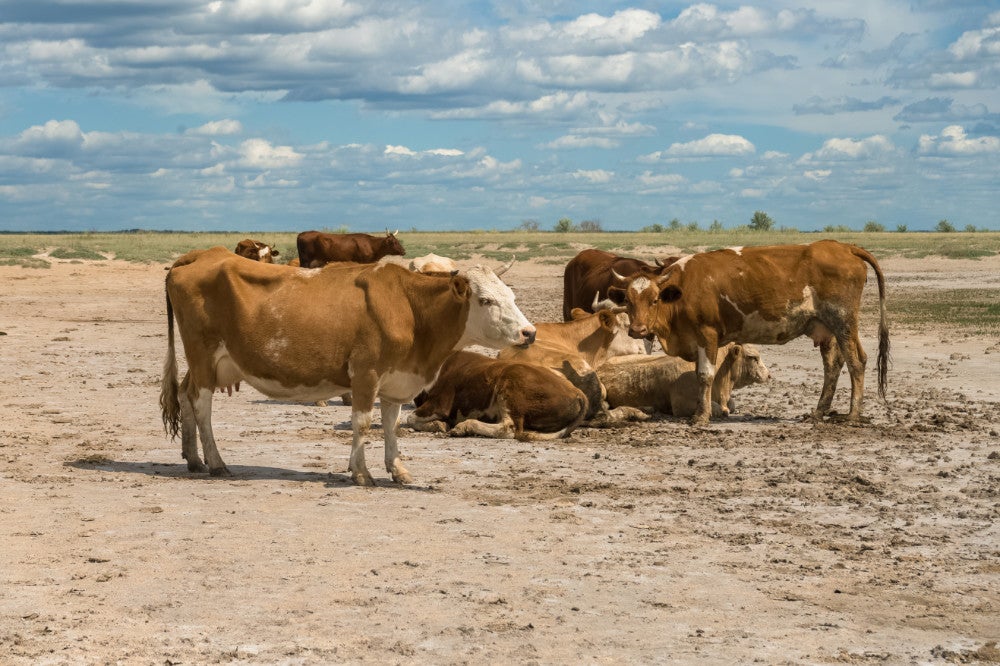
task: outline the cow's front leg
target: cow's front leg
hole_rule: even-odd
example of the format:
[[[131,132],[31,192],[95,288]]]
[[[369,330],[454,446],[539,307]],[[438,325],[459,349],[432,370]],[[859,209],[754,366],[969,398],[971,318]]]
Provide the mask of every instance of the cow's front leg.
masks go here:
[[[714,345],[708,348],[698,347],[697,351],[696,370],[699,387],[698,405],[695,413],[690,420],[691,425],[708,425],[712,412],[712,404],[711,395],[715,374],[717,349]]]
[[[352,448],[350,456],[349,469],[353,482],[358,485],[374,487],[375,483],[367,467],[365,459],[365,442],[363,438],[367,436],[371,425],[377,382],[376,372],[372,371],[356,374],[352,379],[353,402],[352,407]]]
[[[396,432],[401,407],[399,403],[388,402],[385,398],[381,398],[381,412],[384,441],[384,452],[386,469],[396,483],[405,484],[412,483],[412,477],[402,464],[399,456]]]

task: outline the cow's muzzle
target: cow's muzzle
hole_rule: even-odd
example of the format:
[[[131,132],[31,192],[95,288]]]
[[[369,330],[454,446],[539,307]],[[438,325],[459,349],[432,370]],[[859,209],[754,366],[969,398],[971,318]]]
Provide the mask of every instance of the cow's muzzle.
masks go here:
[[[646,325],[638,325],[634,324],[629,326],[629,337],[637,339],[646,339],[651,338],[652,334]]]
[[[536,329],[533,327],[521,329],[520,334],[522,341],[520,344],[526,347],[534,342],[536,338]]]

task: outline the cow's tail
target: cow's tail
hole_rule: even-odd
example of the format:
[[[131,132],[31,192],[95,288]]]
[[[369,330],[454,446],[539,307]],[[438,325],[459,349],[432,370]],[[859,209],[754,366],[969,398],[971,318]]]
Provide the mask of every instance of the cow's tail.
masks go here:
[[[164,428],[173,440],[178,435],[180,428],[180,406],[178,398],[178,373],[175,350],[174,323],[174,315],[169,293],[166,293],[167,331],[168,346],[166,359],[164,363],[160,397],[160,403]]]
[[[878,379],[878,392],[881,399],[886,402],[887,373],[891,362],[889,334],[886,315],[885,298],[885,278],[875,257],[866,250],[857,246],[852,246],[853,253],[871,266],[876,276],[879,292],[880,323],[879,328],[879,344],[876,368]]]

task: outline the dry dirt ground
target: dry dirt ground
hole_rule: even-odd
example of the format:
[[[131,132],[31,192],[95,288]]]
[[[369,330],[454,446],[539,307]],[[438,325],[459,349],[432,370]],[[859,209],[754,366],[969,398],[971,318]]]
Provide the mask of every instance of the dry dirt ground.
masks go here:
[[[545,443],[455,438],[404,432],[400,443],[416,485],[395,487],[381,468],[381,433],[375,430],[368,461],[380,487],[354,488],[345,474],[350,442],[349,410],[336,401],[328,408],[270,401],[250,388],[215,401],[215,431],[232,479],[187,473],[178,444],[165,437],[157,404],[166,333],[162,266],[103,262],[55,262],[51,269],[0,268],[0,664],[400,663],[764,663],[771,664],[1000,662],[1000,343],[936,326],[926,330],[893,329],[889,409],[870,391],[865,404],[871,423],[861,427],[802,422],[818,397],[821,360],[808,339],[762,350],[773,380],[736,393],[740,414],[697,430],[674,418],[604,429],[581,428],[569,440]],[[1000,260],[887,260],[890,316],[893,291],[979,285],[1000,291]],[[560,265],[517,263],[507,276],[526,314],[535,321],[554,320],[560,313]],[[861,321],[866,348],[873,353],[876,316],[870,307]],[[847,407],[846,377],[834,406]]]

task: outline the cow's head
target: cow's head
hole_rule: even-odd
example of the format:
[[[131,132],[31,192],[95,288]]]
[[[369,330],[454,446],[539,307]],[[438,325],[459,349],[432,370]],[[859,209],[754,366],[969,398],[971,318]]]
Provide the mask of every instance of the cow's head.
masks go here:
[[[237,254],[246,258],[264,263],[274,263],[273,257],[279,256],[279,252],[267,244],[251,239],[244,239],[238,243],[234,251]]]
[[[513,345],[527,345],[535,340],[535,327],[530,323],[516,305],[513,291],[501,281],[498,275],[494,270],[481,266],[473,266],[451,279],[454,281],[464,279],[468,284],[468,296],[470,304],[465,333],[457,348],[471,344],[477,344],[496,349],[500,349]]]
[[[386,231],[386,235],[382,242],[382,255],[394,255],[405,256],[405,250],[398,238],[398,229],[390,233],[387,229]]]
[[[655,335],[666,337],[665,327],[668,323],[661,317],[657,317],[659,311],[666,304],[675,302],[681,298],[681,290],[675,285],[670,283],[672,273],[668,271],[661,276],[639,273],[628,279],[613,272],[613,282],[608,291],[608,298],[613,302],[625,306],[630,322],[629,335],[635,338],[650,338]]]

